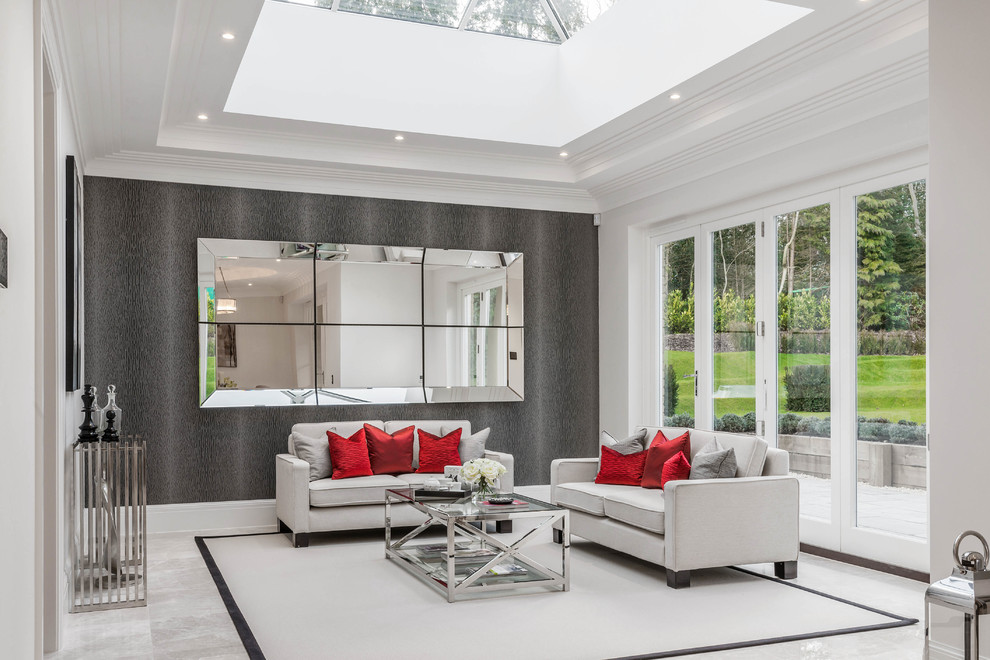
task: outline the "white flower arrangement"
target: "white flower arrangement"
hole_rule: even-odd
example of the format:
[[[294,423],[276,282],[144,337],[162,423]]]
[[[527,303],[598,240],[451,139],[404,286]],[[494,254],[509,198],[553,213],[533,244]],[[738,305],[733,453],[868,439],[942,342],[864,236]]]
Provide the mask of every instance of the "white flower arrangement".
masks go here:
[[[485,458],[470,460],[462,466],[460,472],[460,477],[462,481],[473,485],[477,485],[479,492],[486,493],[493,492],[495,480],[506,473],[507,469],[504,465],[497,461]]]

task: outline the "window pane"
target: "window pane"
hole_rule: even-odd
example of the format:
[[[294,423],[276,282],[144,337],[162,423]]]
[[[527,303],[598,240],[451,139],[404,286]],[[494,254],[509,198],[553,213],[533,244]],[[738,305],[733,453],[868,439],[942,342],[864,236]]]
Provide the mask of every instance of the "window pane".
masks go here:
[[[557,13],[568,34],[572,36],[596,19],[614,4],[614,0],[551,0],[551,4]]]
[[[858,444],[857,525],[925,539],[927,524],[926,488],[927,474],[926,429],[926,182],[922,180],[857,196],[857,325],[858,333],[857,388]]]
[[[800,478],[801,489],[801,515],[831,519],[831,445],[830,426],[831,404],[830,355],[830,206],[826,204],[776,216],[777,251],[778,397],[778,447],[789,452],[791,472]]]
[[[467,0],[340,0],[339,9],[344,11],[379,16],[430,24],[454,27],[458,25],[467,5]],[[323,4],[332,4],[332,2],[324,2]]]
[[[661,336],[660,393],[659,408],[664,425],[694,428],[695,384],[695,364],[694,285],[695,241],[692,237],[660,246],[661,272]]]
[[[479,0],[467,25],[469,30],[548,42],[559,43],[560,39],[544,9],[540,0]]]
[[[731,432],[756,433],[755,329],[755,260],[756,226],[752,223],[713,232],[713,280],[714,394],[714,429]]]

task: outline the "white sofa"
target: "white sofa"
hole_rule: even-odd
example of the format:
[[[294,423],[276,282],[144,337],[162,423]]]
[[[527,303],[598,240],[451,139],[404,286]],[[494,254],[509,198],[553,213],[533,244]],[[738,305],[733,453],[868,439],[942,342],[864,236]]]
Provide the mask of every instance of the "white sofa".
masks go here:
[[[570,530],[572,534],[665,567],[668,586],[675,588],[689,587],[691,570],[742,564],[773,562],[778,578],[796,578],[799,547],[799,486],[797,478],[789,476],[789,457],[786,451],[768,447],[766,441],[753,436],[690,429],[692,459],[715,436],[725,448],[733,448],[737,458],[737,478],[681,480],[667,483],[664,490],[594,483],[598,468],[598,458],[557,459],[551,464],[551,500],[571,511]],[[676,438],[688,428],[647,427],[647,443],[662,429],[667,438]],[[560,530],[555,530],[555,541],[561,542]]]
[[[291,433],[288,440],[289,453],[276,455],[276,509],[280,531],[291,533],[294,547],[307,547],[310,533],[347,530],[384,528],[385,489],[422,485],[426,479],[443,475],[423,473],[366,476],[335,480],[328,478],[310,481],[310,464],[296,456]],[[328,429],[347,438],[368,423],[392,433],[411,425],[440,436],[441,426],[449,428],[461,427],[464,435],[471,435],[471,422],[464,420],[427,420],[399,421],[364,420],[360,421],[307,423],[293,425],[292,431],[306,436],[325,439]],[[392,506],[392,520],[394,526],[416,526],[424,521],[424,516],[408,505]],[[486,457],[501,462],[508,470],[500,479],[500,489],[509,492],[513,489],[513,458],[511,454],[486,449]],[[413,467],[418,467],[418,433],[415,433]],[[498,531],[510,531],[508,525],[503,524]]]

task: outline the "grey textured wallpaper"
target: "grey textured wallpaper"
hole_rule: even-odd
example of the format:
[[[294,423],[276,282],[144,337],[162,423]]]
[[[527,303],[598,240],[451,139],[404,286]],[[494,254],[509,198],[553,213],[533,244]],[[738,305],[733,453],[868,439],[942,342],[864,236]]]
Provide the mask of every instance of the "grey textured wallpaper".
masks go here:
[[[598,234],[589,215],[86,177],[85,266],[85,382],[96,385],[104,403],[107,383],[116,383],[125,433],[142,433],[149,446],[149,504],[274,498],[274,455],[286,451],[286,438],[293,423],[337,419],[469,419],[476,428],[492,427],[489,447],[515,455],[516,484],[548,483],[550,461],[557,457],[595,455],[598,431]],[[197,401],[197,245],[197,237],[406,245],[525,252],[526,401],[516,403],[434,404],[368,406],[199,409]]]

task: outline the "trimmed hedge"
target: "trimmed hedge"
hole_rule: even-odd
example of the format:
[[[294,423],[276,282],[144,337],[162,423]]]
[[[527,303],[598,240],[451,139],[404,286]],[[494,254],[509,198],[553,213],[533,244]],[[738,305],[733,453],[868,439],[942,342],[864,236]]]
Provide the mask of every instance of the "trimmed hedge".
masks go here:
[[[827,412],[831,410],[830,401],[830,365],[812,365],[796,365],[785,370],[784,383],[788,410],[800,412]]]

